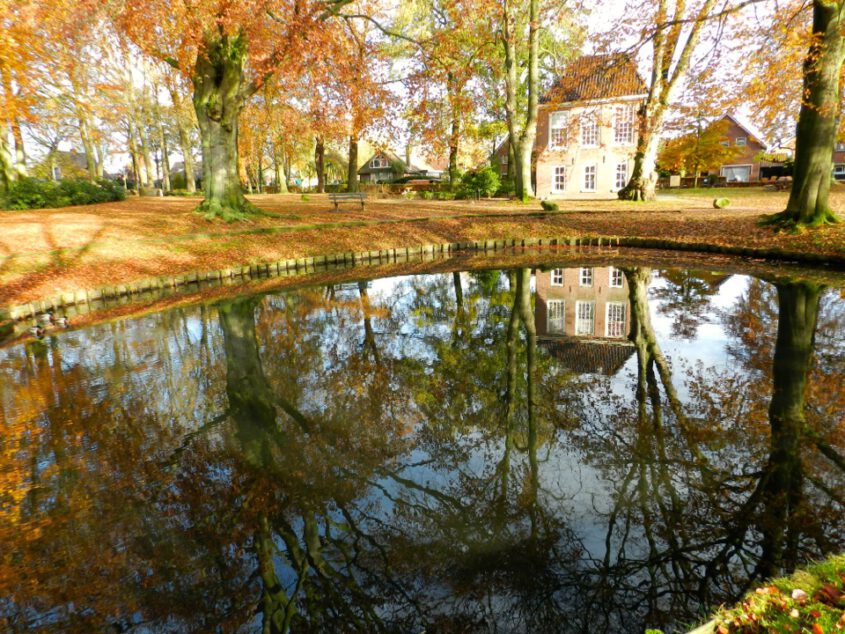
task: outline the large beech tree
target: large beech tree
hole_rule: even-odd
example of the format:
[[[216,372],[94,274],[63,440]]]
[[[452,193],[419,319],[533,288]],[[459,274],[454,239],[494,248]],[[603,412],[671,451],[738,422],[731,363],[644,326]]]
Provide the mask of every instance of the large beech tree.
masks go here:
[[[244,197],[238,173],[238,118],[247,101],[274,74],[298,75],[310,55],[322,55],[331,48],[325,47],[335,9],[345,4],[346,0],[212,0],[200,3],[164,0],[141,2],[132,0],[117,6],[115,24],[145,51],[165,61],[189,77],[193,91],[193,103],[200,132],[203,161],[203,186],[205,199],[200,208],[210,217],[238,218],[251,209]]]
[[[841,104],[841,74],[843,59],[843,29],[845,25],[845,0],[813,0],[812,36],[803,69],[803,98],[797,126],[794,180],[786,210],[767,219],[770,223],[793,227],[816,226],[839,221],[829,205],[828,199],[832,175],[832,154],[837,134]]]

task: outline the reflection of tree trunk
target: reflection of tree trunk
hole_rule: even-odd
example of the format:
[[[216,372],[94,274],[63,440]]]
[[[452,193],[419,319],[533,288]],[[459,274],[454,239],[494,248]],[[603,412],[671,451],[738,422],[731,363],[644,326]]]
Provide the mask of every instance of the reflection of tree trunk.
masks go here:
[[[367,291],[367,282],[359,282],[358,286],[363,314],[364,334],[364,339],[363,346],[365,357],[372,355],[372,359],[375,364],[379,364],[379,354],[376,344],[374,331],[372,326],[371,315],[371,307]]]
[[[800,522],[800,507],[803,497],[803,473],[800,452],[805,423],[804,410],[806,381],[811,361],[821,290],[819,286],[806,283],[777,283],[779,309],[778,328],[773,365],[773,394],[769,409],[769,418],[771,429],[771,447],[769,459],[762,482],[762,502],[765,507],[765,515],[760,527],[763,534],[763,553],[759,570],[761,576],[769,576],[783,568],[790,569],[796,565],[798,526]]]
[[[231,414],[241,448],[249,463],[259,467],[265,467],[273,462],[267,437],[275,430],[276,412],[271,391],[263,371],[255,329],[255,311],[257,304],[256,299],[239,299],[232,302],[222,304],[217,308],[223,333],[227,372],[226,379],[226,390],[229,401]]]
[[[288,597],[276,571],[274,560],[276,548],[269,522],[266,516],[262,514],[259,519],[259,528],[255,536],[255,545],[258,564],[258,570],[262,584],[261,608],[262,612],[262,634],[281,634],[289,631],[291,620],[295,613],[295,603]]]

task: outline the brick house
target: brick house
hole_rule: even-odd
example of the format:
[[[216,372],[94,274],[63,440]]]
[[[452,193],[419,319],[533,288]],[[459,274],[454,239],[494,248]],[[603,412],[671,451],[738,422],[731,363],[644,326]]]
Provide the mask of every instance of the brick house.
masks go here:
[[[567,198],[578,199],[613,198],[618,190],[626,185],[632,169],[637,137],[637,113],[647,93],[647,88],[637,71],[635,63],[628,55],[606,55],[583,56],[574,61],[541,102],[538,117],[537,139],[535,146],[535,187],[538,198]]]
[[[627,283],[623,271],[615,267],[577,268],[537,271],[535,277],[536,288],[535,325],[539,341],[547,350],[573,371],[612,374],[618,370],[632,353],[633,348],[628,339],[631,322]]]
[[[767,144],[760,134],[754,132],[750,125],[742,122],[735,115],[726,115],[719,121],[728,123],[725,135],[726,139],[723,144],[739,148],[740,152],[730,163],[721,166],[719,175],[726,178],[727,183],[744,182],[756,182],[760,180],[761,174],[761,168],[770,167],[775,164],[769,161],[762,161],[757,157],[767,150]]]

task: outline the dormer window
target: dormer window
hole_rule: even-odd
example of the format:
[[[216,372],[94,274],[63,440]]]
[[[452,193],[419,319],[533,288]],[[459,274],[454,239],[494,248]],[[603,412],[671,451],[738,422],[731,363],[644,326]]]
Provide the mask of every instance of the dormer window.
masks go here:
[[[376,169],[385,168],[389,166],[387,160],[383,158],[373,158],[370,163],[371,168]]]

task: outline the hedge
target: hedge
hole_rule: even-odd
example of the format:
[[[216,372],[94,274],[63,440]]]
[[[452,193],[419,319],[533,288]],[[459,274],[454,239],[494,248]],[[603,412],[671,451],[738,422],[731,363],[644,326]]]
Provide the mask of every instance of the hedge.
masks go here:
[[[125,200],[125,190],[119,182],[103,179],[92,181],[81,179],[67,179],[59,181],[47,181],[31,178],[23,178],[11,183],[7,191],[0,195],[0,208],[11,210],[50,208]]]

